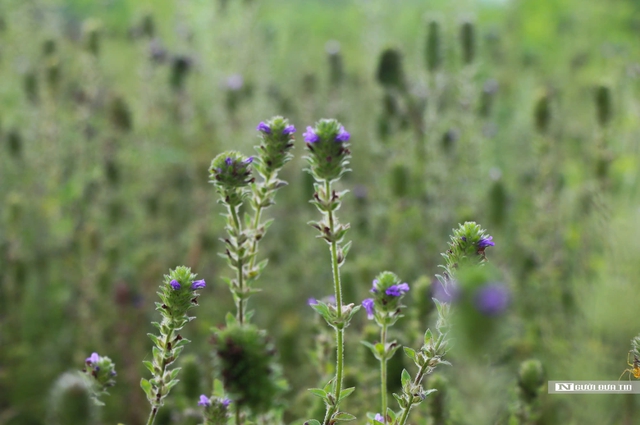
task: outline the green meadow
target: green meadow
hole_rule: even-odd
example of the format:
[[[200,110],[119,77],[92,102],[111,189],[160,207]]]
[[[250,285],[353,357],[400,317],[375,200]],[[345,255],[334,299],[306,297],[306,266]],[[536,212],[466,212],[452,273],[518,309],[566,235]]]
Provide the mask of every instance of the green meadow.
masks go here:
[[[445,365],[423,382],[440,388],[412,411],[408,423],[436,425],[499,424],[591,425],[640,423],[638,394],[547,395],[547,380],[617,380],[626,368],[631,339],[640,333],[640,320],[634,314],[640,300],[640,4],[631,0],[428,0],[175,0],[5,0],[0,3],[0,425],[49,425],[53,385],[63,372],[82,369],[93,351],[113,359],[118,375],[96,424],[144,425],[150,409],[139,380],[150,375],[141,362],[150,359],[159,287],[169,270],[184,264],[207,283],[183,335],[191,340],[177,363],[192,363],[191,374],[183,375],[160,411],[155,424],[201,424],[198,395],[211,393],[217,373],[210,333],[237,307],[224,279],[234,275],[219,254],[225,250],[225,210],[208,176],[212,158],[228,149],[255,156],[258,123],[280,114],[296,126],[294,157],[279,174],[287,182],[263,216],[275,220],[260,243],[259,259],[270,259],[247,306],[256,313],[251,321],[270,334],[289,388],[284,397],[284,423],[300,425],[309,418],[323,419],[324,405],[306,389],[323,386],[333,373],[333,352],[321,353],[334,336],[307,301],[333,294],[329,251],[307,222],[320,218],[310,201],[315,191],[307,167],[304,130],[323,118],[339,119],[351,136],[350,171],[333,186],[348,191],[338,212],[341,223],[350,223],[351,252],[341,269],[344,304],[363,302],[377,274],[389,269],[410,285],[405,315],[389,332],[401,344],[418,348],[427,327],[434,327],[433,285],[453,228],[466,221],[481,223],[496,243],[484,253],[497,279],[509,288],[509,307],[502,315],[457,333]],[[357,389],[343,404],[361,425],[379,408],[379,364],[361,340],[375,341],[378,330],[361,310],[345,331],[345,386]],[[400,350],[388,363],[388,393],[399,392],[402,368],[415,373],[413,362]],[[538,392],[530,398],[523,394],[522,363],[534,359],[542,366]],[[627,372],[620,382],[636,379]]]

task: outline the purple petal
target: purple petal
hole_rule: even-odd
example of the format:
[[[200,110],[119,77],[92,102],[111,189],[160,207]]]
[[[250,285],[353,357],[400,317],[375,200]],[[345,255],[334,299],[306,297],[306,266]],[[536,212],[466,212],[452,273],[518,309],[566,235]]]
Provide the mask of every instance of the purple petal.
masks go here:
[[[197,280],[192,283],[191,289],[194,290],[205,288],[206,284],[205,280]]]
[[[404,295],[409,289],[409,287],[407,283],[401,283],[403,284],[394,285],[390,286],[385,292],[386,294],[390,296],[394,296],[398,297]]]
[[[307,303],[309,306],[314,305],[315,305],[319,302],[314,298],[312,297],[308,299]]]
[[[231,400],[227,398],[224,398],[221,403],[222,403],[223,406],[228,407],[231,402]]]
[[[341,126],[339,132],[335,138],[335,141],[338,142],[345,142],[349,140],[350,138],[350,133],[349,133],[345,130],[343,126]]]
[[[252,163],[254,158],[252,157],[254,156],[251,156],[247,158],[244,162],[246,164],[250,164]]]
[[[200,395],[200,399],[199,400],[198,405],[203,406],[210,406],[211,404],[210,400],[209,399],[206,395]]]
[[[308,126],[306,131],[303,135],[305,141],[309,143],[314,143],[319,141],[319,136],[317,135],[312,127]]]
[[[262,122],[260,122],[256,129],[258,131],[260,131],[267,134],[271,134],[271,129],[266,123]]]
[[[91,356],[86,359],[86,363],[89,363],[94,364],[99,362],[100,358],[101,357],[97,354],[99,353],[94,352]]]
[[[170,286],[171,286],[173,290],[179,290],[181,287],[180,283],[176,280],[175,279],[170,282]]]
[[[374,318],[374,301],[371,297],[367,299],[363,300],[362,305],[365,309],[367,313],[367,316],[370,320]]]
[[[232,157],[227,157],[225,160],[225,164],[226,162],[227,166],[231,166],[233,162],[231,158]]]
[[[490,236],[480,239],[477,245],[479,249],[485,248],[489,246],[495,246],[495,243],[491,240],[493,240],[492,236]]]
[[[385,419],[380,413],[376,413],[374,420],[383,423],[385,423]]]
[[[293,125],[288,125],[283,129],[282,134],[285,135],[291,134],[295,132],[296,132],[295,126]]]

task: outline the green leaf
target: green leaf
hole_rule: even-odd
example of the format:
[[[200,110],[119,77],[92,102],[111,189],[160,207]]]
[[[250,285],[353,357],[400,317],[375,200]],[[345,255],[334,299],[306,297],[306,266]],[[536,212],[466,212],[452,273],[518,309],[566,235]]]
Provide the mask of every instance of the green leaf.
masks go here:
[[[314,395],[323,399],[325,399],[327,396],[327,392],[321,389],[317,388],[312,388],[307,390],[312,393]]]
[[[341,421],[344,422],[355,420],[357,418],[353,415],[345,412],[339,412],[335,414],[334,414],[332,418],[332,421],[337,422]]]
[[[178,367],[174,369],[170,372],[170,379],[173,380],[175,379],[182,368],[180,367]]]
[[[405,369],[403,369],[401,376],[401,382],[403,387],[405,387],[411,380],[411,378],[409,372]]]
[[[409,347],[403,347],[405,354],[415,362],[416,358],[416,351],[413,349]]]
[[[143,363],[152,374],[155,375],[155,369],[153,363],[149,361],[143,361]]]
[[[152,390],[152,386],[150,382],[146,379],[142,378],[140,382],[140,385],[149,400],[153,400]]]
[[[330,379],[323,389],[324,389],[324,391],[328,393],[328,392],[332,392],[334,387],[334,379],[336,378],[331,378],[333,379]]]
[[[322,424],[318,421],[314,419],[312,419],[303,423],[305,424],[303,425],[320,425]]]
[[[237,321],[235,317],[232,313],[228,312],[225,317],[225,321],[227,326],[231,326],[237,323]]]
[[[424,341],[424,345],[429,345],[429,344],[433,338],[433,335],[430,329],[427,329],[426,333],[425,331]]]
[[[343,390],[342,391],[339,398],[339,401],[341,401],[344,399],[345,399],[353,393],[355,389],[355,387],[351,387]]]
[[[388,407],[387,410],[387,416],[391,419],[391,423],[394,423],[396,419],[397,415],[396,414],[392,409]]]

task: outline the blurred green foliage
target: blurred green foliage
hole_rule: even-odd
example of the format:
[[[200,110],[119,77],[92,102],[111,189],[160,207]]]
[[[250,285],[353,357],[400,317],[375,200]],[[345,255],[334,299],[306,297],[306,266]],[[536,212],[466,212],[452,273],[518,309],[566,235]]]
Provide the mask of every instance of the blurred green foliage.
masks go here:
[[[353,246],[343,270],[345,302],[361,302],[378,272],[392,269],[403,281],[423,283],[407,296],[408,316],[397,323],[405,332],[392,337],[415,347],[433,315],[424,302],[451,229],[460,222],[473,219],[487,227],[497,245],[486,253],[512,291],[513,305],[494,333],[489,348],[452,353],[453,368],[440,370],[447,393],[428,409],[413,412],[412,420],[423,424],[430,412],[452,424],[505,423],[517,402],[520,363],[533,357],[540,361],[547,379],[615,379],[625,367],[630,338],[638,333],[639,215],[640,48],[637,43],[640,6],[632,1],[585,2],[578,0],[444,1],[256,1],[9,0],[0,4],[0,417],[0,425],[46,424],[49,390],[64,371],[79,369],[91,351],[113,358],[119,377],[102,413],[103,423],[142,424],[149,408],[138,384],[152,345],[144,335],[152,330],[157,289],[166,270],[185,263],[207,281],[193,325],[184,335],[193,341],[186,350],[201,367],[202,388],[212,388],[210,328],[221,324],[234,302],[219,276],[227,273],[219,253],[224,222],[206,173],[212,158],[227,148],[252,154],[257,123],[280,113],[298,127],[295,158],[280,175],[289,182],[267,214],[276,220],[261,245],[260,256],[271,260],[257,285],[265,290],[251,299],[257,325],[273,334],[290,385],[288,422],[305,416],[315,400],[302,389],[319,386],[320,375],[308,360],[316,325],[306,299],[331,293],[329,255],[306,224],[315,214],[309,203],[312,181],[303,171],[301,131],[321,118],[338,118],[352,135],[352,171],[339,184],[350,191],[340,212],[341,221],[352,223]],[[537,398],[540,424],[633,423],[639,408],[635,399],[611,395],[555,396]],[[355,368],[363,363],[359,339],[367,332],[364,314],[347,330],[347,386],[358,385],[357,392],[344,403],[362,418],[377,394],[377,374]],[[406,90],[385,89],[375,80],[380,53],[391,47],[401,54]],[[430,72],[424,59],[430,18],[439,21],[442,64]],[[158,423],[179,423],[197,404],[180,396],[159,416]],[[476,51],[469,65],[463,65],[460,23],[473,21]],[[398,386],[398,374],[389,376],[389,387]]]

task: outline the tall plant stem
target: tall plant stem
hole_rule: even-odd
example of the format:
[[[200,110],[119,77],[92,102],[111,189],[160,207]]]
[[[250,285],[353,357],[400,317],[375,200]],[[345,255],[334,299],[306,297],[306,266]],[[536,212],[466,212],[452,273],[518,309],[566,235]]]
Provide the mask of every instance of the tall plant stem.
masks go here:
[[[380,361],[381,381],[381,401],[382,409],[381,414],[386,418],[387,404],[387,362],[388,360],[386,356],[386,344],[387,324],[385,323],[381,329],[381,342],[385,350],[385,357]]]
[[[411,401],[408,406],[403,410],[402,415],[397,425],[405,425],[406,422],[413,404]],[[419,371],[414,380],[414,385],[418,385],[422,380],[428,369],[428,363],[425,364]]]
[[[238,297],[237,312],[237,318],[240,325],[244,325],[244,288],[243,263],[244,257],[238,257],[237,276],[240,296]],[[238,236],[241,232],[241,227],[237,212],[235,207],[229,206],[230,213],[231,213],[236,230]]]
[[[255,264],[256,254],[258,247],[259,241],[253,237],[249,253],[252,254],[249,260],[249,266],[248,264],[249,272],[253,268]],[[251,230],[257,231],[258,227],[260,223],[261,215],[263,209],[262,202],[255,210],[255,214],[253,222],[253,229]],[[272,178],[272,174],[269,174],[265,179],[264,184],[263,182],[264,187],[268,187],[268,185]],[[264,200],[260,199],[262,201]]]
[[[340,395],[342,387],[344,360],[344,328],[336,329],[336,343],[337,347],[336,364],[335,398],[336,402],[334,406],[328,409],[324,421],[324,425],[329,425],[331,417],[336,411],[339,406]],[[342,316],[342,293],[338,260],[338,248],[336,240],[331,242],[331,256],[333,276],[336,306],[338,316]],[[330,234],[334,235],[335,225],[335,220],[332,209],[327,212],[329,222]],[[325,183],[325,190],[327,198],[332,197],[331,184],[328,180]]]
[[[159,407],[158,403],[161,399],[160,389],[156,395],[156,404],[152,404],[152,408],[146,425],[153,425],[155,419],[157,415]],[[160,380],[158,383],[158,388],[162,388],[164,384],[164,377],[166,369],[167,364],[167,360],[166,353],[163,353],[162,358],[161,370],[159,374]],[[173,335],[174,325],[170,323],[169,327],[169,331],[165,337],[164,343],[164,347],[167,347],[172,339]]]

